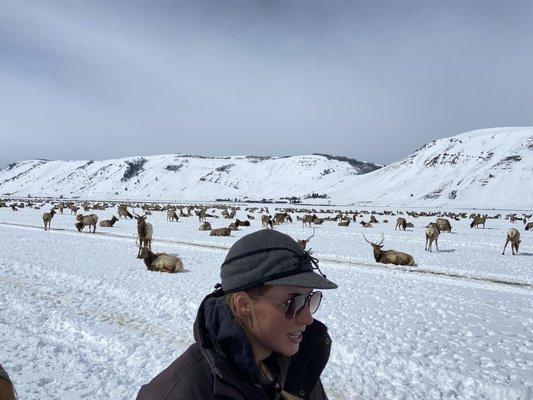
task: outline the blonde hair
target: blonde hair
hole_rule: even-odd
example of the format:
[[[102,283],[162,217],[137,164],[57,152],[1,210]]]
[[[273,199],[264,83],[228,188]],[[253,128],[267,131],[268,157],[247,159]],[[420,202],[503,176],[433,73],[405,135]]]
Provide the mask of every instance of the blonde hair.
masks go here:
[[[225,300],[237,321],[244,331],[247,337],[253,335],[254,320],[253,313],[249,315],[243,315],[237,311],[237,307],[235,305],[234,298],[236,293],[230,293],[225,295]],[[255,360],[255,362],[261,377],[266,382],[272,382],[273,378],[270,371],[263,361]],[[263,295],[269,288],[268,286],[262,286],[260,287],[251,289],[244,291],[253,299],[254,296]],[[279,393],[284,400],[301,400],[301,398],[283,390]]]

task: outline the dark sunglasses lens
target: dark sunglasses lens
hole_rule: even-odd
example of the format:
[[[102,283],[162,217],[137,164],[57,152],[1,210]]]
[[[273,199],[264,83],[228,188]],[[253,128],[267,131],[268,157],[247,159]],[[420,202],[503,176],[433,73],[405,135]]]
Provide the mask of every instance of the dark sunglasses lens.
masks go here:
[[[315,313],[319,307],[322,297],[322,293],[318,291],[312,293],[309,295],[304,294],[296,296],[289,300],[288,304],[287,313],[287,318],[293,319],[297,317],[301,312],[306,305],[307,301],[309,303],[309,307],[311,314]]]
[[[309,300],[309,306],[311,314],[314,314],[318,309],[320,305],[322,298],[322,292],[318,291],[317,291],[313,293],[312,294]]]
[[[296,318],[301,311],[305,305],[306,300],[306,296],[305,294],[303,295],[299,295],[295,296],[288,301],[287,314],[286,312],[287,318],[292,319]]]

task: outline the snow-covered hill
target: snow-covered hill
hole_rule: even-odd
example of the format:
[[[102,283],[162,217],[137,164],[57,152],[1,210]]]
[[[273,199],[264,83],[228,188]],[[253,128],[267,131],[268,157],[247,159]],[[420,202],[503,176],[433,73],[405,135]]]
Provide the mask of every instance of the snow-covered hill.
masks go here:
[[[533,127],[519,128],[496,128],[473,131],[428,143],[404,159],[381,168],[373,164],[323,155],[311,155],[279,157],[234,156],[228,157],[209,157],[175,154],[156,156],[143,156],[101,161],[59,161],[31,160],[11,164],[0,169],[0,195],[71,197],[102,199],[187,200],[241,199],[245,200],[278,199],[291,197],[332,204],[365,204],[399,206],[431,206],[528,209],[533,208]],[[315,199],[308,199],[312,194],[321,196]]]
[[[368,202],[374,204],[403,204],[407,205],[515,209],[533,209],[533,127],[524,128],[496,128],[471,131],[449,138],[436,140],[423,146],[408,157],[371,173],[357,177],[356,182],[359,190],[355,190],[348,184],[339,185],[331,192],[331,196],[341,202]]]

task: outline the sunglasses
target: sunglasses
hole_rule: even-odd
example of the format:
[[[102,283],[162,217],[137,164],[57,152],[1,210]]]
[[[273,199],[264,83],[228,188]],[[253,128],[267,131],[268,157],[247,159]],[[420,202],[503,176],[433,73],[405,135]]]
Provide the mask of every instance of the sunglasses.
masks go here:
[[[272,302],[280,304],[285,306],[285,314],[287,319],[295,319],[299,315],[306,305],[308,306],[311,314],[314,314],[318,309],[320,305],[322,298],[322,291],[314,291],[307,294],[296,295],[290,298],[287,302],[283,302],[263,295],[250,295],[250,297],[261,297],[269,300]]]

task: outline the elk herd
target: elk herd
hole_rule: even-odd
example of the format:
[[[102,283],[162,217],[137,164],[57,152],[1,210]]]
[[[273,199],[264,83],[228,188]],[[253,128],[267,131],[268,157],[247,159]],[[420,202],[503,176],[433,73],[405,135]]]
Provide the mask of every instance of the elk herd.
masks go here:
[[[49,231],[55,215],[69,209],[75,216],[74,227],[81,233],[87,226],[90,233],[95,233],[99,215],[87,212],[91,210],[104,210],[116,206],[118,216],[112,215],[110,219],[100,221],[99,226],[103,228],[111,228],[122,219],[135,219],[137,223],[136,245],[138,249],[137,258],[143,260],[148,270],[164,272],[179,272],[183,270],[183,263],[177,256],[165,253],[153,253],[151,248],[153,233],[152,223],[148,222],[148,216],[157,211],[166,213],[167,222],[179,222],[181,218],[198,217],[199,231],[208,231],[210,236],[231,236],[232,231],[237,231],[244,227],[250,227],[257,216],[263,229],[275,229],[279,225],[293,222],[293,217],[297,221],[301,221],[304,228],[313,227],[312,234],[305,239],[296,239],[301,248],[305,250],[308,244],[315,234],[315,227],[329,221],[336,222],[337,226],[344,229],[359,219],[359,224],[365,229],[387,224],[392,217],[396,216],[394,231],[413,231],[417,219],[421,217],[436,217],[436,219],[425,226],[417,225],[424,229],[425,243],[424,249],[429,252],[439,251],[439,238],[442,232],[452,233],[451,221],[470,219],[469,228],[485,229],[490,220],[502,218],[501,214],[489,215],[444,212],[386,211],[347,211],[311,209],[282,208],[272,216],[267,207],[247,207],[243,210],[246,217],[243,221],[235,217],[241,208],[218,204],[204,205],[177,205],[150,203],[133,203],[127,204],[82,202],[54,202],[51,210],[42,214],[44,230]],[[363,239],[371,245],[373,256],[376,262],[386,264],[414,266],[415,262],[411,255],[397,250],[382,250],[385,238],[382,232],[380,242],[369,241],[363,232]],[[519,229],[513,227],[508,230],[502,253],[503,256],[509,243],[513,255],[518,253],[521,241]],[[509,214],[503,217],[513,224],[522,222],[526,231],[533,230],[533,222],[529,222],[531,214],[516,215]],[[15,212],[24,207],[39,209],[42,205],[20,202],[9,204],[0,200],[0,207],[10,207]],[[217,220],[233,220],[226,226],[213,227],[211,224]],[[135,208],[143,209],[143,215],[136,214]]]

